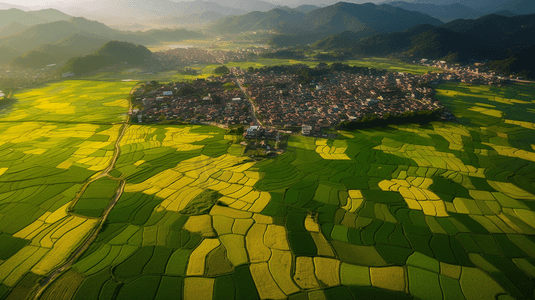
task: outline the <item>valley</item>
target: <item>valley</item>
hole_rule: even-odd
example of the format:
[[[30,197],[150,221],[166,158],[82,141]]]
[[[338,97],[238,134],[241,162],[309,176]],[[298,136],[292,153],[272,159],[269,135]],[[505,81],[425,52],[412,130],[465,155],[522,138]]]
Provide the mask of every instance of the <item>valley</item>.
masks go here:
[[[535,293],[535,85],[530,57],[534,24],[529,0],[489,0],[485,8],[478,1],[442,0],[372,3],[301,1],[280,2],[224,0],[183,2],[167,1],[98,1],[71,6],[32,10],[22,5],[0,4],[0,300],[122,300],[145,299],[225,300],[288,299],[292,300],[411,299],[534,299]]]

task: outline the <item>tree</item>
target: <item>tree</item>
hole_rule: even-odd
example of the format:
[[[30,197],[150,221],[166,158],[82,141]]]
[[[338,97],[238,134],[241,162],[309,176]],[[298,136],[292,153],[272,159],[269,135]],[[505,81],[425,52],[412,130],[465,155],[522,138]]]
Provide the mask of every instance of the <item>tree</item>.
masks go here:
[[[213,71],[217,74],[229,74],[230,72],[230,71],[227,67],[223,65],[223,66],[218,67]]]

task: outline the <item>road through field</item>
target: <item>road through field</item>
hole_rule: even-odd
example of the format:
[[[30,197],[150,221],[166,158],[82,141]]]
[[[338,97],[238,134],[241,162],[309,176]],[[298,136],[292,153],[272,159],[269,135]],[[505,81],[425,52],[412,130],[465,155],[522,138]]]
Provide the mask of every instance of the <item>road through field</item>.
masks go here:
[[[126,182],[127,181],[113,178],[114,179],[120,181],[120,184],[113,199],[112,200],[105,209],[99,221],[98,225],[91,233],[70,256],[67,261],[56,269],[41,281],[39,285],[33,293],[33,299],[39,299],[42,294],[57,278],[71,267],[73,263],[77,261],[96,239],[107,219],[110,212],[115,206],[123,193]],[[110,172],[114,169],[117,161],[120,155],[120,143],[124,136],[129,126],[129,117],[127,117],[122,126],[114,146],[114,154],[107,168],[103,170],[100,174],[91,180],[85,183],[73,201],[69,210],[72,213],[73,208],[82,196],[89,185],[99,179],[108,176]],[[129,111],[133,107],[130,101],[130,106]]]

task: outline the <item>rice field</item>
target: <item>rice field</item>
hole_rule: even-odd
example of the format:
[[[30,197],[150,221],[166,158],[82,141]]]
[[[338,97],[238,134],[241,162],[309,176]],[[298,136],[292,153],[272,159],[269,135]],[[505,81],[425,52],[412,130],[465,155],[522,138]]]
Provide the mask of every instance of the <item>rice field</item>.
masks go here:
[[[15,109],[28,114],[23,121],[10,120],[15,114],[0,115],[0,299],[30,299],[41,281],[68,259],[84,240],[98,230],[95,240],[68,268],[39,294],[40,299],[531,299],[535,290],[535,189],[534,86],[513,86],[500,89],[453,84],[437,87],[437,95],[459,118],[458,122],[402,125],[340,133],[336,140],[291,135],[286,153],[263,161],[253,161],[224,129],[209,126],[129,125],[122,131],[121,117],[129,105],[99,106],[100,123],[87,123],[83,105],[79,97],[70,97],[61,102],[74,108],[64,122],[57,111],[48,114],[17,104]],[[123,103],[121,93],[104,103]],[[118,201],[107,215],[106,208],[118,194]],[[39,90],[23,92],[30,95],[47,92]]]

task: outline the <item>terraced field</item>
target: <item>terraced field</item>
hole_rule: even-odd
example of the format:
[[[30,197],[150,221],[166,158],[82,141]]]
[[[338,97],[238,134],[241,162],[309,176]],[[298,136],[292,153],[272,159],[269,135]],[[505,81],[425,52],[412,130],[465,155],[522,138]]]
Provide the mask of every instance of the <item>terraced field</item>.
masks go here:
[[[0,299],[34,299],[37,291],[40,299],[533,299],[535,286],[535,193],[534,86],[517,86],[500,89],[455,85],[439,86],[438,97],[460,118],[458,123],[409,124],[384,128],[339,133],[338,140],[291,136],[285,154],[258,162],[244,156],[240,145],[222,129],[206,126],[128,125],[125,129],[120,123],[127,108],[120,93],[110,98],[83,103],[79,97],[66,97],[58,108],[74,107],[70,114],[37,111],[28,101],[38,101],[36,94],[47,95],[47,89],[64,89],[75,82],[67,82],[20,94],[14,111],[0,117]],[[49,281],[56,268],[71,260],[73,265]],[[95,107],[97,116],[85,116],[84,106]],[[126,91],[134,83],[113,83]],[[77,249],[88,243],[89,247],[77,256]],[[22,121],[11,119],[23,114]]]

